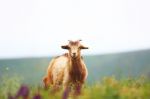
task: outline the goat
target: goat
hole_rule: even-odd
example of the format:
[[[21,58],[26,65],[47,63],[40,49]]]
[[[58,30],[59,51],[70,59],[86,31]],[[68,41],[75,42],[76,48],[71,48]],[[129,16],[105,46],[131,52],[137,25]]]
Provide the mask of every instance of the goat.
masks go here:
[[[48,86],[53,86],[55,88],[62,85],[65,89],[66,88],[69,86],[73,85],[78,86],[79,84],[81,88],[87,78],[88,72],[86,66],[81,55],[81,49],[88,49],[88,47],[86,47],[81,44],[80,43],[81,40],[73,41],[69,40],[69,44],[61,46],[62,49],[66,49],[69,50],[69,53],[65,53],[64,55],[58,56],[52,59],[49,65],[47,70],[47,74],[44,78],[43,80],[45,88],[48,88]]]

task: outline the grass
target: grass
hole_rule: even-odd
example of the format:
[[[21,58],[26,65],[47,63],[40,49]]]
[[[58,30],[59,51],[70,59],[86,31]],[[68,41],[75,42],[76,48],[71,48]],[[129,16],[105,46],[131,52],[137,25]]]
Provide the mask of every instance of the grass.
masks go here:
[[[75,98],[80,99],[149,99],[150,95],[150,81],[145,78],[146,77],[142,76],[136,79],[134,78],[129,78],[120,80],[116,80],[115,77],[111,76],[113,77],[104,77],[103,80],[92,85],[85,85],[80,95]],[[21,85],[22,81],[18,78],[20,77],[11,77],[11,79],[9,79],[5,77],[1,78],[3,79],[1,83],[0,84],[0,99],[26,99],[24,98],[13,98],[16,97],[28,97],[28,99],[73,99],[76,97],[71,93],[69,94],[69,98],[66,94],[63,90],[60,91],[54,94],[52,93],[50,93],[50,89],[48,90],[46,90],[39,86],[35,86]],[[62,96],[66,95],[65,97]]]

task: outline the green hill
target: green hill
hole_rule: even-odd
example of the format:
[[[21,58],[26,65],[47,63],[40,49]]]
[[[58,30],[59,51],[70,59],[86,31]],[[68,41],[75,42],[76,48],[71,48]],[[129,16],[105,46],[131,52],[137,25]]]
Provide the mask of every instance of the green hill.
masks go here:
[[[150,50],[144,50],[142,51],[128,52],[124,53],[112,54],[101,55],[85,56],[84,57],[85,62],[86,62],[89,73],[88,78],[88,83],[93,83],[102,79],[103,77],[107,76],[111,76],[113,75],[117,77],[115,78],[122,79],[128,77],[136,77],[143,74],[149,76],[150,74]],[[42,79],[42,78],[46,72],[46,70],[50,60],[51,60],[51,57],[43,57],[39,58],[33,58],[13,59],[6,59],[0,60],[0,78],[4,75],[12,76],[13,75],[18,75],[24,78],[24,83],[34,84],[38,84],[41,83]]]

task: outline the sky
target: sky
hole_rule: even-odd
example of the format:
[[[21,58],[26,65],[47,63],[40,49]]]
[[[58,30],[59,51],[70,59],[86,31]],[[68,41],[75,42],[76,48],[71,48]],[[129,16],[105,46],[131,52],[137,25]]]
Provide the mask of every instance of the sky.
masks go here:
[[[36,57],[45,56],[58,55],[67,51],[62,49],[61,50],[60,46],[68,43],[68,40],[72,40],[83,39],[82,43],[90,48],[89,50],[83,50],[82,53],[85,54],[101,54],[122,52],[138,50],[145,49],[150,49],[150,2],[149,0],[0,0],[0,58],[8,58],[31,57]]]

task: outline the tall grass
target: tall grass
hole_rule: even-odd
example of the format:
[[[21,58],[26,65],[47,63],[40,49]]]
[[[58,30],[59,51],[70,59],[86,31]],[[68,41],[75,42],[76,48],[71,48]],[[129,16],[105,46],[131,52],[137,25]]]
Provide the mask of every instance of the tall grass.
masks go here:
[[[140,77],[135,79],[136,78],[129,78],[120,80],[116,80],[115,77],[111,76],[113,77],[104,77],[103,80],[92,85],[85,85],[80,95],[78,96],[76,96],[76,98],[81,99],[149,99],[150,97],[150,81],[148,80],[143,76]],[[0,99],[7,99],[9,95],[9,99],[21,99],[19,98],[13,98],[16,97],[27,97],[30,99],[70,99],[74,99],[75,97],[71,91],[69,95],[70,96],[63,97],[65,93],[62,89],[58,92],[54,94],[49,91],[52,89],[46,90],[43,88],[38,86],[34,87],[26,85],[21,85],[21,83],[18,77],[11,77],[10,79],[6,79],[6,77],[3,77],[3,79],[1,83],[0,84]],[[10,96],[11,94],[11,98]]]
[[[21,85],[22,78],[20,76],[14,75],[10,76],[6,75],[3,75],[0,82],[0,99],[6,99],[8,97],[8,93],[10,93],[15,94]]]

